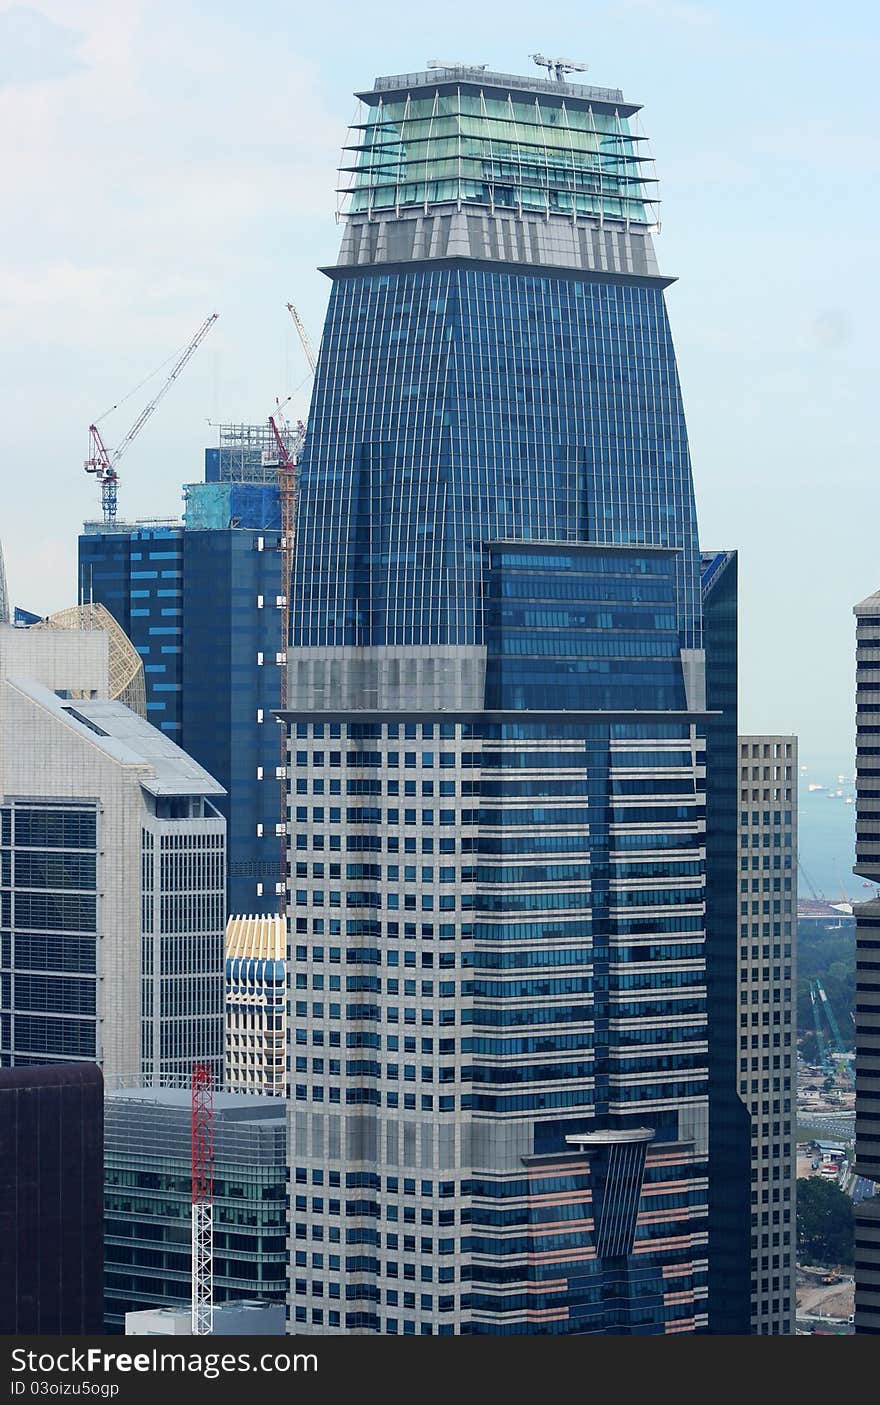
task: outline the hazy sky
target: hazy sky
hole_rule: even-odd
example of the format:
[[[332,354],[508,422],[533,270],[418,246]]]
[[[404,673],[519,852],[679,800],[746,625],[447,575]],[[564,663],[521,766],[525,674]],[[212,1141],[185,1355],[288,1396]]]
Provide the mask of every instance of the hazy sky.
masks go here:
[[[75,540],[83,516],[97,516],[98,486],[82,472],[88,424],[179,349],[211,310],[221,319],[121,464],[120,516],[177,516],[180,483],[201,477],[203,446],[216,441],[208,421],[258,421],[291,389],[304,412],[306,366],[284,304],[295,300],[317,341],[329,286],[316,267],[336,258],[335,167],[358,89],[377,75],[421,69],[428,58],[467,61],[527,74],[534,49],[588,62],[587,82],[617,87],[639,103],[660,180],[664,228],[656,243],[662,270],[680,278],[667,294],[688,418],[703,546],[739,548],[741,593],[741,730],[798,731],[802,761],[845,765],[853,743],[853,604],[880,586],[877,460],[878,193],[876,124],[880,20],[869,3],[664,0],[557,1],[548,17],[518,0],[301,4],[272,0],[0,0],[0,305],[4,507],[0,527],[13,601],[45,613],[75,599]],[[103,422],[109,444],[121,438],[157,382],[150,382]]]

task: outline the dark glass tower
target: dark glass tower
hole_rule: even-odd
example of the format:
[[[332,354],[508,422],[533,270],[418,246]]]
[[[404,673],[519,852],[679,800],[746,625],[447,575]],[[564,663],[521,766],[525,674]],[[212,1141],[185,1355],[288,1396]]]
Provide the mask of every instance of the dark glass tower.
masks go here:
[[[281,874],[280,802],[278,770],[282,757],[274,713],[281,699],[280,518],[277,482],[256,480],[278,470],[261,468],[259,448],[235,456],[228,446],[206,451],[206,483],[188,485],[185,525],[89,524],[79,539],[79,597],[103,603],[120,623],[144,662],[147,718],[206,768],[224,786],[228,797],[217,805],[227,817],[228,866],[227,911],[234,914],[278,912]],[[240,426],[241,438],[248,429],[255,440],[261,427]]]
[[[0,1276],[0,1330],[5,1336],[94,1334],[101,1332],[103,1308],[103,1078],[97,1064],[84,1062],[43,1067],[0,1068],[0,1236],[3,1272]]]
[[[457,68],[376,80],[344,152],[347,221],[324,330],[299,489],[290,615],[291,923],[296,1000],[291,1017],[291,1163],[297,1186],[328,1185],[291,1201],[292,1324],[297,1331],[421,1333],[675,1333],[709,1328],[709,1088],[737,1070],[710,1056],[707,992],[707,680],[696,520],[685,423],[660,274],[652,251],[649,164],[631,105],[619,91]],[[714,868],[719,884],[736,855],[736,716],[731,767],[717,766],[732,850]],[[748,1207],[736,1230],[748,1266]],[[330,1245],[326,1264],[306,1251],[314,1238]],[[735,976],[735,910],[731,908],[730,959]]]

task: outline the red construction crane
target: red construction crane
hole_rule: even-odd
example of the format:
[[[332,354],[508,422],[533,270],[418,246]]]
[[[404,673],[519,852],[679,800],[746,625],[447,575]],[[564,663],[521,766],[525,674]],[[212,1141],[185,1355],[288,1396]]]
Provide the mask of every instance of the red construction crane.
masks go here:
[[[210,1066],[202,1061],[193,1065],[191,1086],[192,1098],[192,1196],[191,1327],[192,1335],[213,1334],[213,1087]]]
[[[116,520],[118,476],[117,468],[118,462],[132,442],[218,318],[219,314],[213,312],[202,324],[192,339],[178,357],[160,389],[144,408],[117,447],[111,453],[107,448],[96,424],[89,425],[89,455],[84,464],[85,472],[96,474],[101,490],[103,520],[108,523]]]

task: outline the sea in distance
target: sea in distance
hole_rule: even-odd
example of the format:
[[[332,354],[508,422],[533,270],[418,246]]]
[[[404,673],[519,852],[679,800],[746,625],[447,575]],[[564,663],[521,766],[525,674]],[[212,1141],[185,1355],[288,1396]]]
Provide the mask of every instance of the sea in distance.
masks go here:
[[[801,764],[799,771],[798,826],[799,856],[798,893],[803,900],[818,896],[830,902],[851,901],[862,902],[873,895],[876,886],[851,873],[855,855],[855,794],[854,775],[851,762],[835,771],[830,765]]]

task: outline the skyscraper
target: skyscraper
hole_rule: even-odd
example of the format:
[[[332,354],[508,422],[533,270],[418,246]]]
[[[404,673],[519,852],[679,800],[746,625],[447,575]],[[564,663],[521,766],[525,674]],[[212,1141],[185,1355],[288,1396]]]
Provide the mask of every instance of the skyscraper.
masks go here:
[[[327,314],[299,480],[289,681],[292,1008],[290,1038],[291,1175],[305,1190],[291,1202],[291,1252],[320,1241],[331,1254],[304,1262],[292,1285],[289,1318],[294,1331],[419,1333],[676,1333],[708,1330],[710,1077],[737,1099],[732,1020],[713,1066],[707,1015],[707,688],[700,559],[684,414],[652,235],[651,175],[633,105],[617,90],[454,67],[375,80],[344,150],[347,218]],[[718,764],[717,799],[726,816],[712,882],[736,875],[736,722],[728,765]],[[724,998],[736,1000],[735,909],[711,939],[726,950]],[[735,607],[732,656],[725,615],[713,686],[735,694]],[[748,1256],[748,1190],[744,1215],[721,1232]]]
[[[855,873],[876,884],[880,883],[880,682],[880,591],[853,607],[856,618],[856,854]],[[853,907],[856,918],[856,1101],[855,1172],[859,1175],[880,1183],[880,957],[880,903],[876,896]],[[855,1333],[880,1334],[880,1196],[875,1195],[855,1207]]]
[[[226,790],[219,804],[228,824],[228,872],[227,913],[278,913],[281,876],[279,767],[283,757],[274,712],[281,699],[280,520],[277,470],[261,463],[272,434],[267,427],[233,426],[221,434],[221,448],[206,451],[206,482],[186,485],[185,523],[146,524],[88,523],[79,541],[79,591],[84,599],[99,601],[112,613],[144,661],[147,718],[197,760]]]
[[[765,735],[740,737],[739,924],[740,1092],[752,1118],[751,1219],[752,1332],[763,1335],[793,1335],[795,1331],[796,1289],[796,1007],[795,1003],[797,912],[797,737]]]
[[[750,1332],[752,1285],[749,1255],[749,1229],[751,1217],[751,1117],[739,1094],[739,1052],[742,1018],[739,1007],[738,922],[739,755],[738,750],[738,563],[736,551],[709,552],[702,555],[701,587],[706,668],[706,701],[710,713],[707,730],[707,791],[711,798],[707,814],[707,900],[705,952],[709,1022],[709,1282],[710,1330],[716,1334],[742,1334]]]

